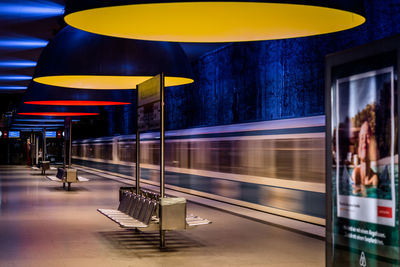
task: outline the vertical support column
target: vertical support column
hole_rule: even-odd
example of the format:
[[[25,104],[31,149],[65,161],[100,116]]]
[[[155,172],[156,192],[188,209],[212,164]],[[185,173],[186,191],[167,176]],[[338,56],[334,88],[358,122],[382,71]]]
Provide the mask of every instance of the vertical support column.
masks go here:
[[[66,125],[67,121],[67,118],[64,118],[64,138],[63,155],[63,169],[67,168],[66,167],[66,161],[67,163],[66,157],[67,151],[66,147],[67,143],[66,139],[67,137],[67,129]]]
[[[161,76],[160,93],[160,107],[161,111],[160,118],[161,122],[160,123],[160,197],[163,198],[165,197],[165,128],[165,117],[164,115],[165,111],[164,90],[164,75],[162,72]]]
[[[68,167],[71,168],[72,162],[72,120],[70,117],[69,122],[69,153],[68,157],[69,159],[68,163],[69,161]]]
[[[71,167],[72,149],[72,140],[71,136],[72,132],[72,121],[71,117],[65,117],[64,122],[64,168],[68,167],[69,168]]]
[[[164,112],[165,114],[164,85],[164,75],[165,74],[161,73],[160,96],[160,107],[161,111],[160,118],[160,170],[160,192],[161,202],[165,195],[165,119]],[[162,213],[160,208],[160,247],[163,248],[165,247],[165,232],[167,231],[161,229],[162,223]]]
[[[37,134],[35,137],[35,164],[38,165],[38,161],[39,147],[39,137]]]
[[[140,194],[140,136],[138,119],[138,115],[136,115],[136,194]],[[136,110],[138,110],[138,104],[139,92],[139,88],[137,85],[136,90]]]
[[[42,162],[45,161],[46,161],[46,157],[47,153],[46,148],[47,148],[46,141],[46,128],[44,128],[43,131],[43,151]]]

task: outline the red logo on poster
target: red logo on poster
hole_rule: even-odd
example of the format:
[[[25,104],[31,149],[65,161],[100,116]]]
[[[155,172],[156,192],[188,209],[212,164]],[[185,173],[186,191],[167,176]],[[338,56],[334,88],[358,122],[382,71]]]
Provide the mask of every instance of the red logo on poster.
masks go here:
[[[391,207],[387,207],[380,206],[376,207],[378,208],[378,216],[381,217],[392,218],[392,209]]]

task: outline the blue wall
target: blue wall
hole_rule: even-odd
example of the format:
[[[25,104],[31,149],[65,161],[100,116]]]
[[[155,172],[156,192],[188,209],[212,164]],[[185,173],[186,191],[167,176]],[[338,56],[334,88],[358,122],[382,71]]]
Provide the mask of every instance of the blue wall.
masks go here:
[[[240,43],[233,43],[203,56],[193,64],[196,80],[195,85],[170,88],[166,90],[167,110],[167,129],[177,129],[201,126],[206,126],[237,123],[253,121],[300,117],[324,114],[324,61],[325,55],[400,33],[400,0],[365,0],[367,23],[355,29],[337,33],[319,36],[284,40]]]
[[[300,117],[324,114],[324,61],[325,55],[400,33],[400,0],[365,0],[367,23],[355,29],[337,33],[319,36],[282,40],[240,43],[229,44],[217,50],[204,55],[192,64],[196,81],[193,85],[166,88],[166,105],[167,109],[166,124],[166,129],[178,129],[265,120]],[[109,136],[113,135],[134,133],[134,124],[136,113],[134,105],[126,107],[109,107],[104,109],[102,116],[89,126],[85,126],[89,136],[85,134],[80,137]]]

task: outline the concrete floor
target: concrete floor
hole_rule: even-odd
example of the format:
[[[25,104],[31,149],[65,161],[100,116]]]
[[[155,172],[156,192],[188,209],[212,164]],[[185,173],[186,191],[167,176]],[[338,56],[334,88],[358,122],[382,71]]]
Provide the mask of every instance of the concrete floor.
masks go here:
[[[191,230],[171,232],[167,233],[167,249],[161,252],[158,248],[158,233],[137,233],[123,229],[96,211],[97,208],[115,208],[118,204],[118,190],[123,184],[86,173],[80,173],[91,181],[73,186],[72,191],[64,191],[59,183],[47,180],[37,171],[21,166],[0,166],[0,266],[141,266],[145,267],[160,266],[285,266],[324,266],[324,242],[320,240],[202,206],[189,203],[187,211],[211,220],[212,224]]]

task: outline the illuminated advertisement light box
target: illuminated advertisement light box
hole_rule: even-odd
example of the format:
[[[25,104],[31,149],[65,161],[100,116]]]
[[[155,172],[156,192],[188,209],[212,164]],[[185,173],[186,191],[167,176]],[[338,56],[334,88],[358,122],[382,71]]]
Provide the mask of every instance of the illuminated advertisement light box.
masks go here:
[[[326,230],[327,244],[326,266],[399,266],[400,261],[399,250],[399,174],[398,161],[399,145],[398,88],[397,82],[400,53],[395,44],[400,38],[396,41],[390,39],[332,55],[327,58],[326,84],[327,128],[326,146],[327,158],[326,170],[327,192],[327,219]]]
[[[9,131],[8,133],[8,137],[11,138],[20,138],[20,131]]]
[[[57,135],[56,131],[46,131],[46,138],[56,138],[57,136]]]

